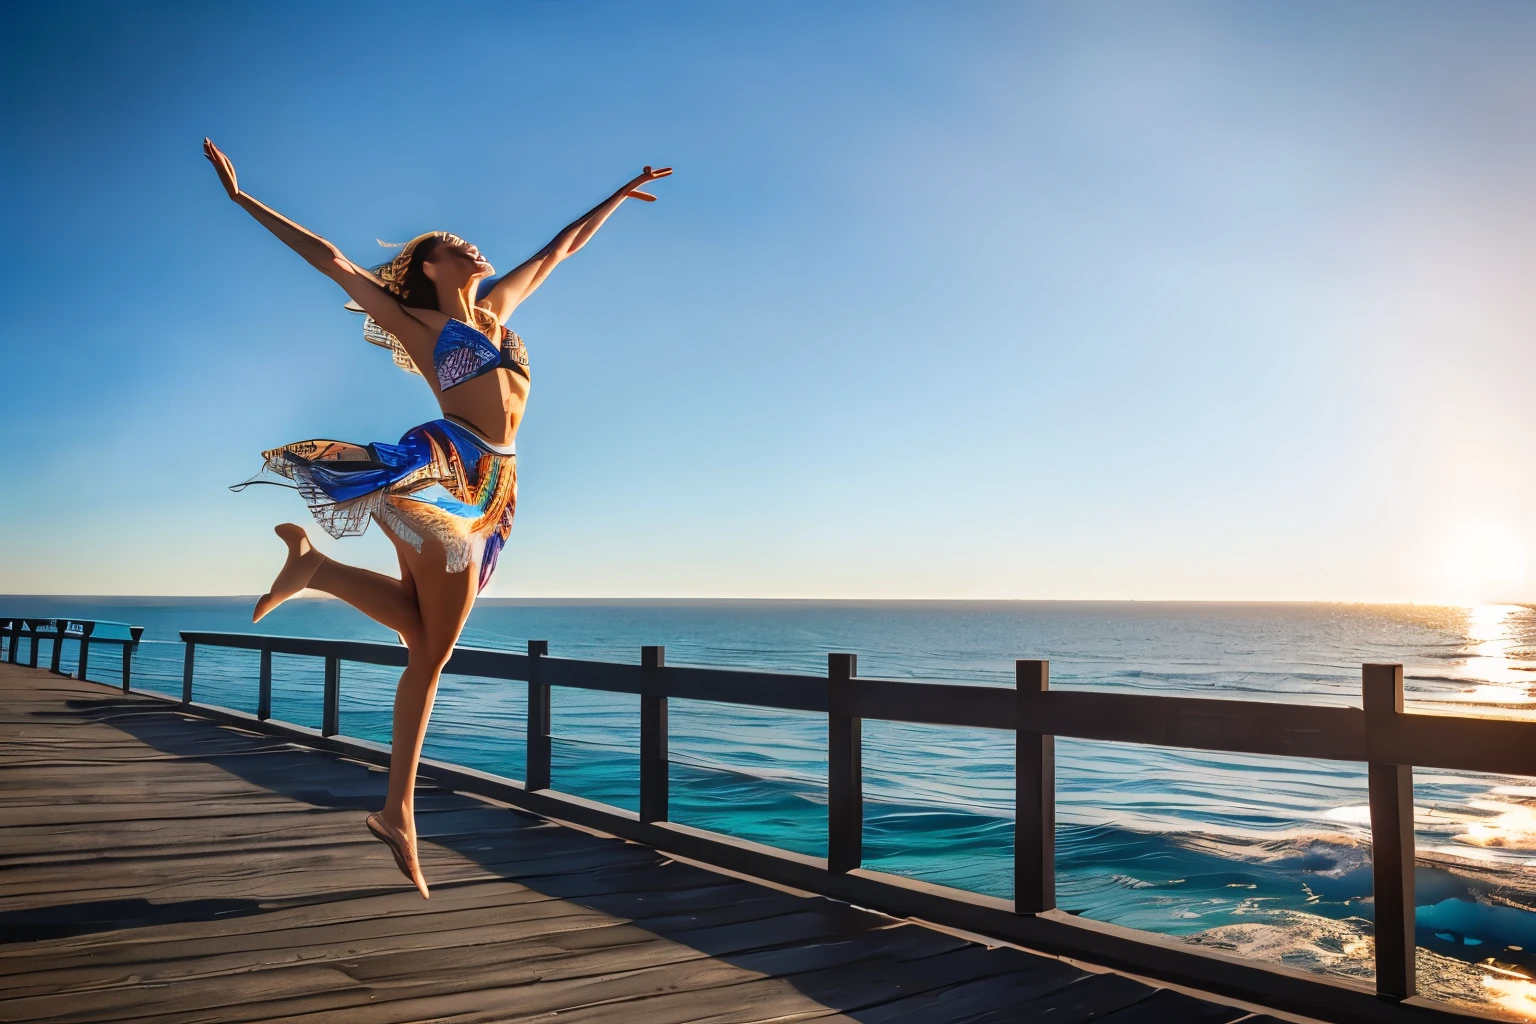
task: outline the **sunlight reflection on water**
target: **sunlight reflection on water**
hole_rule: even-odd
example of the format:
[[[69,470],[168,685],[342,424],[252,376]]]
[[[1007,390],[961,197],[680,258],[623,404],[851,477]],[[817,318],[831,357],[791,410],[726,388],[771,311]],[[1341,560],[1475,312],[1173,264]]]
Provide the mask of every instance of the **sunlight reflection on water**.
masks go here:
[[[1460,651],[1466,659],[1453,667],[1454,677],[1469,683],[1459,691],[1460,701],[1506,706],[1536,703],[1536,661],[1532,649],[1533,638],[1530,634],[1530,610],[1522,606],[1508,605],[1477,605],[1466,609],[1466,646]]]

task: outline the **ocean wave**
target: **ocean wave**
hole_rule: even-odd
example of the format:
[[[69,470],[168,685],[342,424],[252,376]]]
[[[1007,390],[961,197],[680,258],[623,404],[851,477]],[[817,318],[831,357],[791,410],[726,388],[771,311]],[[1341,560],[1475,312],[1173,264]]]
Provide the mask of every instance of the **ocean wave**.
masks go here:
[[[1374,939],[1367,921],[1359,919],[1333,919],[1292,911],[1269,911],[1265,920],[1218,926],[1187,937],[1185,941],[1243,957],[1298,969],[1371,981],[1374,977]],[[1528,970],[1494,957],[1474,963],[1422,947],[1416,949],[1415,968],[1419,991],[1423,995],[1500,1020],[1536,1021],[1536,983]]]

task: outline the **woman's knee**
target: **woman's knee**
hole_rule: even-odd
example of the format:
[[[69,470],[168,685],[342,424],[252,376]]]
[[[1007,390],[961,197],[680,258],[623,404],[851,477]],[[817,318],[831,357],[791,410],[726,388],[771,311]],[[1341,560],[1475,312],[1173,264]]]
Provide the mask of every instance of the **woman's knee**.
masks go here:
[[[453,653],[452,645],[445,647],[440,643],[435,643],[423,638],[415,646],[407,642],[408,654],[408,665],[436,676],[445,668]]]
[[[427,638],[418,614],[402,623],[403,628],[397,630],[403,643],[409,651],[414,652],[427,646]]]

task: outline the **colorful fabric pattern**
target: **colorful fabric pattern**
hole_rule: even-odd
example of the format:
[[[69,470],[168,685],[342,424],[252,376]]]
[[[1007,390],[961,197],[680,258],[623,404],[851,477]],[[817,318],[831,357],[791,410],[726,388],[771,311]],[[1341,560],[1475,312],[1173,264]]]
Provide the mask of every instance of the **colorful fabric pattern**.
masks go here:
[[[441,390],[445,390],[466,382],[494,369],[500,362],[501,354],[499,348],[486,336],[474,328],[455,319],[449,319],[440,333],[433,352],[433,361]]]
[[[363,445],[325,439],[299,442],[265,452],[262,472],[231,489],[239,490],[252,483],[275,483],[297,488],[318,524],[334,537],[361,535],[373,517],[419,552],[426,534],[436,538],[446,550],[448,572],[462,572],[478,560],[480,590],[487,584],[511,530],[516,504],[516,458],[511,450],[498,450],[465,426],[441,418],[411,429],[395,445],[381,442]]]
[[[529,361],[527,349],[521,337],[504,326],[497,326],[487,313],[487,323],[503,338],[499,347],[484,333],[471,325],[450,318],[440,334],[434,350],[434,366],[440,389],[445,390],[501,367],[529,379]],[[419,375],[420,371],[400,340],[365,313],[362,333],[367,342],[390,350],[396,365],[405,370]],[[350,302],[347,308],[360,313],[362,308]]]

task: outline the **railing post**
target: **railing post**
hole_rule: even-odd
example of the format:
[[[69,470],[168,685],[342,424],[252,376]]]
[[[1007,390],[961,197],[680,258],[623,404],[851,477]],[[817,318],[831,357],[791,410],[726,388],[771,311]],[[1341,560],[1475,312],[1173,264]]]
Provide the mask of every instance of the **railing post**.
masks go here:
[[[1017,709],[1016,748],[1015,913],[1038,914],[1055,908],[1054,783],[1054,735],[1040,733],[1037,726],[1041,696],[1048,691],[1049,663],[1043,660],[1017,660],[1016,665]]]
[[[339,687],[340,659],[336,656],[325,656],[324,699],[321,734],[326,737],[336,735],[339,731]]]
[[[549,685],[541,681],[540,659],[548,655],[548,642],[544,640],[529,640],[527,647],[529,680],[528,684],[525,791],[548,789],[551,784],[551,706]]]
[[[141,638],[144,630],[142,626],[137,627],[129,626],[131,642],[123,644],[122,654],[123,658],[122,685],[124,693],[129,692],[130,688],[131,668],[131,657]]]
[[[93,632],[95,621],[82,623],[82,632],[79,642],[79,653],[77,669],[77,678],[83,681],[87,679],[87,671],[91,633]]]
[[[1373,749],[1381,733],[1392,728],[1395,716],[1404,712],[1403,671],[1401,664],[1364,664],[1362,682],[1368,764],[1368,786],[1372,844],[1376,985],[1378,997],[1396,1001],[1415,995],[1415,842],[1412,797],[1412,766],[1380,762],[1373,757]]]
[[[196,644],[188,641],[185,646],[183,684],[182,703],[191,704],[193,695],[193,676]]]
[[[268,648],[261,650],[259,656],[259,665],[257,719],[265,721],[271,717],[272,667],[272,651]]]
[[[639,815],[641,822],[667,821],[669,796],[668,735],[668,701],[662,692],[661,670],[664,666],[664,646],[642,646],[641,661],[644,677],[643,689],[640,699],[640,798]]]
[[[861,719],[850,714],[849,691],[856,673],[856,654],[828,653],[829,704],[828,729],[828,871],[840,873],[856,869],[862,864],[862,774]]]
[[[67,625],[66,620],[54,620],[54,639],[49,671],[54,674],[61,674],[61,655],[65,629]]]

